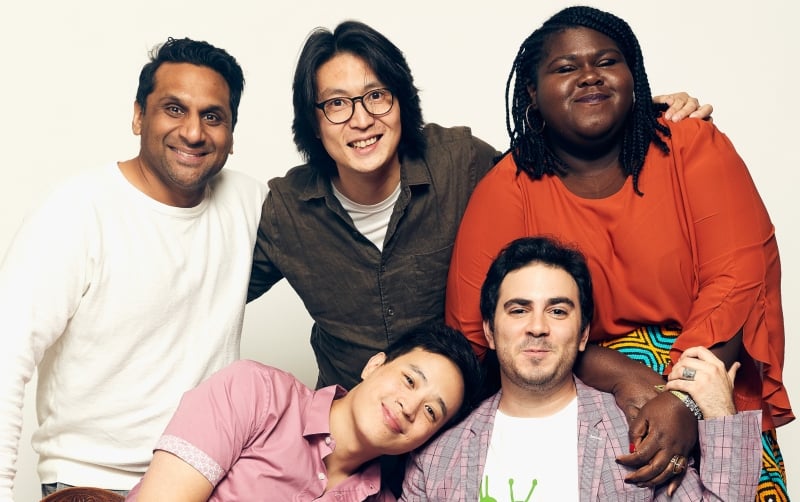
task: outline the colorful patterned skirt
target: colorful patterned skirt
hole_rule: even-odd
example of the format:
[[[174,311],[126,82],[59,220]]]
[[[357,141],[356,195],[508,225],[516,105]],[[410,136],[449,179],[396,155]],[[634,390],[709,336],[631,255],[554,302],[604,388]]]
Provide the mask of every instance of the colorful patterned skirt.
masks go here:
[[[617,350],[630,358],[641,362],[660,374],[664,374],[666,368],[670,362],[670,350],[676,338],[680,335],[680,330],[656,326],[645,326],[615,339],[601,341],[599,345]],[[780,502],[789,501],[786,483],[786,475],[783,458],[778,444],[774,428],[762,433],[762,468],[756,500],[760,502]]]

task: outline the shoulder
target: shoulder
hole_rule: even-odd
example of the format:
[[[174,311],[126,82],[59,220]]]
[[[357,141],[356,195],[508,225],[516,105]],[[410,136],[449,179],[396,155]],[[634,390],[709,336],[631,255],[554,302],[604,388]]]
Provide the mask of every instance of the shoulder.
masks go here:
[[[310,164],[303,164],[290,168],[284,176],[275,177],[269,180],[268,185],[271,192],[274,191],[292,193],[300,193],[310,186],[316,186],[321,178],[327,177]]]
[[[486,430],[490,430],[493,425],[499,401],[500,394],[498,393],[486,399],[481,403],[468,415],[459,422],[451,426],[441,433],[431,444],[447,445],[460,443],[463,438],[479,434]]]
[[[583,414],[592,411],[604,410],[607,414],[609,411],[620,411],[616,404],[613,393],[604,392],[583,383],[579,378],[575,377],[576,388],[579,407],[579,414]]]
[[[251,388],[254,386],[259,388],[267,384],[271,386],[278,385],[293,386],[300,383],[293,375],[283,370],[254,361],[250,360],[238,360],[220,370],[210,377],[207,381],[210,385],[221,385],[241,388],[245,386]]]
[[[244,173],[230,169],[223,169],[209,182],[212,189],[217,192],[235,194],[238,196],[250,197],[263,200],[266,195],[267,190],[266,185],[252,177]]]
[[[690,142],[694,142],[699,140],[710,139],[717,135],[724,135],[711,121],[693,118],[687,118],[677,122],[668,121],[659,117],[659,122],[669,128],[672,137],[666,139],[667,143],[671,142],[679,147],[685,143]]]
[[[525,173],[519,173],[515,162],[512,155],[508,153],[501,158],[483,177],[476,188],[476,193],[485,193],[493,197],[495,192],[499,190],[507,194],[509,187],[522,183],[527,183],[531,180]]]
[[[471,128],[464,126],[444,127],[435,123],[430,123],[425,125],[423,130],[427,143],[427,148],[447,147],[448,148],[468,148],[494,156],[499,153],[489,144],[473,135]]]
[[[74,174],[60,183],[46,195],[38,205],[27,215],[26,220],[30,222],[43,219],[46,226],[50,227],[50,232],[68,228],[69,233],[73,231],[76,226],[92,225],[96,219],[95,215],[100,218],[110,213],[107,209],[119,206],[125,189],[130,189],[125,184],[126,182],[114,163],[99,168],[91,169]]]

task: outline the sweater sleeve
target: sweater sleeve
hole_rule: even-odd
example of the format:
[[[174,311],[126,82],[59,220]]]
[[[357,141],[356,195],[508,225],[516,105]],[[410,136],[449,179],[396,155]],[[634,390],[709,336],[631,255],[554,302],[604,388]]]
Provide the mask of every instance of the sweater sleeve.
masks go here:
[[[13,240],[0,267],[0,317],[2,321],[0,360],[0,500],[11,500],[23,418],[22,413],[25,389],[47,348],[54,344],[63,333],[70,318],[78,307],[88,282],[90,247],[90,219],[81,216],[80,204],[59,191],[26,218]]]
[[[509,154],[493,168],[477,186],[470,200],[459,228],[452,255],[448,278],[446,297],[446,323],[459,330],[468,338],[479,357],[484,357],[488,346],[484,335],[480,310],[480,290],[489,267],[501,249],[513,240],[525,234],[525,214],[524,199],[517,180],[516,168]]]

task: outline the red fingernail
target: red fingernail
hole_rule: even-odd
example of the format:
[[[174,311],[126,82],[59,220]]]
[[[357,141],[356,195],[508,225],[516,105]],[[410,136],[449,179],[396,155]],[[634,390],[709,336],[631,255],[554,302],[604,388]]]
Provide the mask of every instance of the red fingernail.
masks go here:
[[[630,443],[629,446],[629,453],[634,453],[635,451],[635,447],[634,443]]]

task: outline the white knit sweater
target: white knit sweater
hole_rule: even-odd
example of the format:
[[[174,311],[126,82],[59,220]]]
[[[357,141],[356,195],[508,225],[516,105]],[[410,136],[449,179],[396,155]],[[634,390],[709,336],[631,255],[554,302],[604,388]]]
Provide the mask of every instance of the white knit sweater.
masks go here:
[[[79,176],[63,186],[23,223],[0,268],[0,500],[10,500],[21,427],[24,387],[38,366],[37,412],[40,425],[33,438],[34,449],[41,455],[38,470],[41,481],[129,490],[146,470],[154,445],[184,392],[239,356],[239,342],[255,237],[266,187],[243,174],[225,169],[211,181],[204,201],[194,208],[177,208],[158,203],[131,186],[114,164]]]

